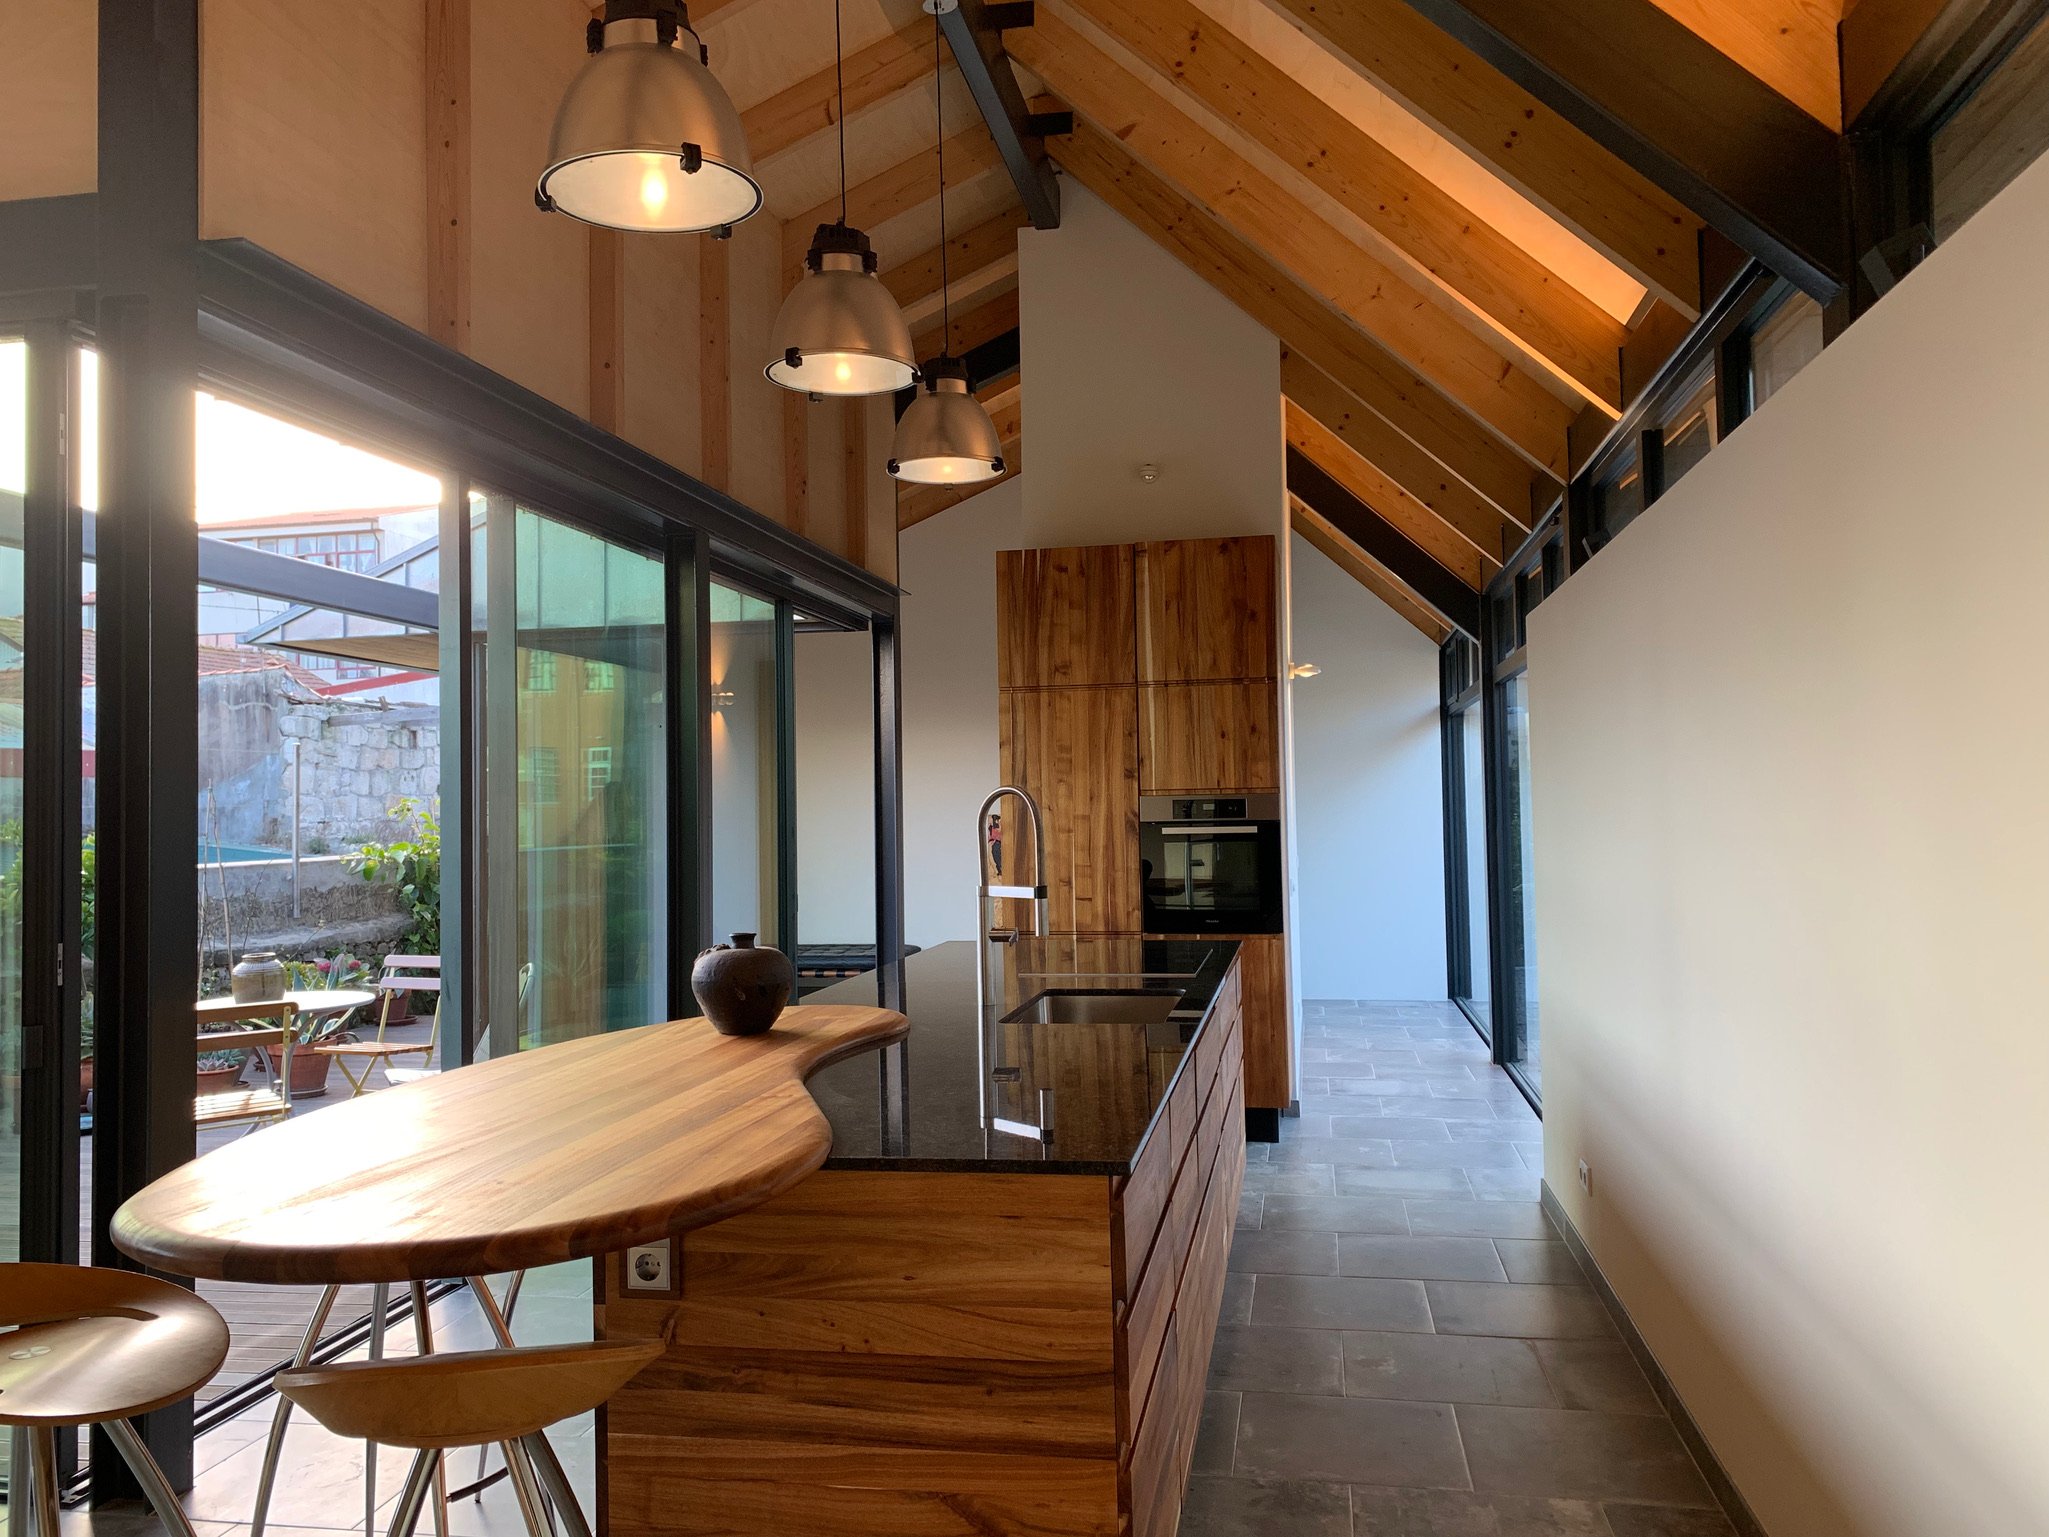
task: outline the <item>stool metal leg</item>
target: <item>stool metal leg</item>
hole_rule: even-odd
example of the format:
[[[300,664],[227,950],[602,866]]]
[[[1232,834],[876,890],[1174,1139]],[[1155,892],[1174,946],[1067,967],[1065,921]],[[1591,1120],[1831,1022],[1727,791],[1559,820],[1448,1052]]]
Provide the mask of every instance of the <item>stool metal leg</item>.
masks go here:
[[[529,1454],[545,1491],[554,1505],[570,1537],[592,1537],[574,1490],[545,1433],[538,1432],[531,1436],[523,1438],[520,1444]]]
[[[392,1537],[412,1537],[435,1476],[440,1468],[441,1452],[432,1450],[425,1450],[418,1453],[398,1498],[390,1532]]]
[[[9,1429],[8,1496],[8,1530],[17,1537],[35,1537],[37,1518],[32,1508],[33,1490],[32,1460],[29,1428],[22,1426]]]
[[[389,1286],[383,1282],[373,1285],[372,1327],[368,1342],[368,1359],[375,1361],[383,1359],[389,1307]],[[378,1445],[370,1441],[365,1448],[365,1537],[375,1537],[374,1528],[378,1481]],[[251,1537],[261,1537],[260,1533],[252,1532]]]
[[[277,1398],[270,1430],[267,1436],[251,1525],[251,1537],[263,1537],[286,1432],[293,1410],[291,1402],[280,1394]],[[340,1293],[338,1285],[323,1289],[293,1362],[294,1367],[304,1367],[310,1360]]]
[[[60,1537],[61,1511],[54,1430],[46,1425],[16,1431],[29,1437],[33,1512],[36,1530],[40,1537]]]
[[[118,1419],[105,1422],[103,1426],[128,1467],[142,1487],[146,1498],[165,1528],[176,1537],[195,1537],[193,1526],[157,1463],[129,1421]]]
[[[500,1443],[529,1537],[551,1537],[553,1529],[541,1491],[524,1448],[513,1442]]]
[[[512,1273],[505,1298],[499,1310],[498,1319],[490,1320],[495,1325],[502,1322],[506,1331],[501,1339],[503,1343],[510,1343],[510,1328],[526,1272],[521,1270]],[[471,1286],[479,1294],[480,1304],[489,1316],[492,1309],[488,1278],[476,1277]],[[479,1447],[477,1474],[478,1484],[475,1498],[480,1504],[483,1491],[482,1483],[488,1460],[489,1446]]]
[[[417,1348],[421,1356],[433,1354],[433,1338],[427,1290],[423,1282],[412,1282],[411,1292]],[[437,1457],[434,1469],[434,1505],[436,1537],[449,1537],[446,1476],[441,1457]]]

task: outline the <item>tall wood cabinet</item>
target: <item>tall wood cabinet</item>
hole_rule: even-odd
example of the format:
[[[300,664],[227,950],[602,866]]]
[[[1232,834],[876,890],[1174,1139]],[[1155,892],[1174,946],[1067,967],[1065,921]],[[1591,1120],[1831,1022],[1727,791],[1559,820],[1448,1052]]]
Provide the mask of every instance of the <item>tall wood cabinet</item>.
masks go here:
[[[1138,812],[1139,794],[1269,792],[1280,788],[1278,603],[1275,542],[1268,537],[1244,537],[1000,552],[997,584],[1000,757],[1004,780],[1029,790],[1039,802],[1046,821],[1049,933],[1075,936],[1132,936],[1141,929]],[[1228,936],[1244,939],[1245,1074],[1248,1106],[1268,1112],[1286,1108],[1292,1079],[1284,943],[1280,936]],[[1004,809],[1005,880],[1034,882],[1028,834],[1014,805]],[[1027,926],[1022,904],[1008,904],[1004,922]]]

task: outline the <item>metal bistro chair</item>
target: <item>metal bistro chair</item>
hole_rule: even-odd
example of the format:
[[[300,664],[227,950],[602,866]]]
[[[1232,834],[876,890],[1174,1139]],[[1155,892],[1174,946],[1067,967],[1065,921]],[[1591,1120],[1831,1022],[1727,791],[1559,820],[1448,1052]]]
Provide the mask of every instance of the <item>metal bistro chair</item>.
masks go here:
[[[61,1517],[56,1452],[57,1429],[102,1425],[169,1533],[193,1537],[194,1528],[130,1419],[190,1397],[220,1369],[229,1348],[229,1328],[213,1307],[179,1286],[132,1272],[54,1264],[0,1263],[0,1422],[16,1437],[13,1464],[21,1483],[10,1482],[10,1515],[27,1515],[9,1528],[32,1537],[59,1537]]]
[[[380,995],[376,1034],[372,1041],[346,1041],[314,1047],[319,1054],[335,1058],[352,1087],[352,1099],[367,1092],[372,1073],[380,1063],[385,1065],[388,1082],[401,1082],[400,1073],[418,1071],[392,1068],[395,1060],[416,1055],[424,1063],[431,1054],[439,1025],[442,984],[440,956],[391,954],[385,957],[382,971],[372,989]],[[395,1043],[385,1040],[394,1000],[407,993],[430,992],[435,995],[434,1029],[426,1043]]]
[[[275,1018],[279,1022],[275,1028],[256,1028],[196,1034],[198,1054],[247,1048],[253,1060],[269,1071],[269,1084],[197,1094],[195,1098],[195,1125],[199,1130],[240,1124],[251,1130],[285,1119],[291,1114],[291,1061],[297,1035],[297,1006],[288,999],[255,1002],[215,1001],[195,1004],[195,1018],[199,1025]],[[278,1048],[275,1060],[266,1048]]]
[[[661,1341],[521,1347],[295,1369],[277,1377],[277,1390],[338,1436],[412,1449],[417,1454],[397,1500],[390,1529],[391,1537],[412,1537],[445,1451],[461,1446],[499,1444],[510,1470],[513,1487],[529,1537],[553,1537],[540,1476],[555,1465],[540,1442],[546,1427],[602,1405],[665,1350]],[[546,1493],[559,1505],[574,1502],[571,1489],[551,1486]]]

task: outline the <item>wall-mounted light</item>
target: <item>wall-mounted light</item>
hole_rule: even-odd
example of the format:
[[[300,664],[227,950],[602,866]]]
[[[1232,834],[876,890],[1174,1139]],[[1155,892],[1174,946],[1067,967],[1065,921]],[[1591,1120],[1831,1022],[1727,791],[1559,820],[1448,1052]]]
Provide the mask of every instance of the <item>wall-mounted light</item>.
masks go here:
[[[730,687],[716,687],[711,691],[710,698],[712,710],[722,710],[733,704],[736,699],[736,694]]]
[[[1288,670],[1288,676],[1291,680],[1315,678],[1320,675],[1322,670],[1320,665],[1310,662],[1292,663]]]
[[[1160,470],[1157,464],[1150,462],[1145,462],[1138,467],[1138,477],[1142,483],[1150,485],[1156,483],[1160,477]]]
[[[760,209],[763,200],[738,112],[707,66],[707,56],[678,0],[607,0],[604,17],[588,26],[589,59],[561,98],[536,196],[539,207],[608,228],[651,232],[728,231]]]

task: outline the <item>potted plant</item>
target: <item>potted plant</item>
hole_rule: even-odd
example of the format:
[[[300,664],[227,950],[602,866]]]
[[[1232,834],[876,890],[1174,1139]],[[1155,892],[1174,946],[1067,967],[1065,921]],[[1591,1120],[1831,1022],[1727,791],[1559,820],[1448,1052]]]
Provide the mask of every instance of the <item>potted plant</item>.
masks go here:
[[[302,1017],[298,1024],[291,1061],[289,1092],[293,1099],[323,1097],[327,1092],[334,1059],[311,1048],[344,1038],[349,1012],[314,1018]],[[366,964],[343,951],[335,956],[314,961],[285,959],[288,989],[295,992],[353,988],[362,986],[369,970]],[[274,1073],[282,1068],[282,1048],[266,1047]]]
[[[197,1059],[197,1092],[202,1095],[225,1091],[239,1082],[248,1060],[248,1052],[245,1047],[225,1050],[200,1052]],[[229,1033],[244,1028],[240,1023],[222,1022],[201,1027],[201,1034]]]
[[[440,897],[441,841],[436,811],[410,798],[400,798],[392,804],[393,817],[412,823],[412,837],[381,843],[367,843],[346,859],[368,882],[386,878],[396,884],[410,916],[410,926],[402,941],[404,953],[439,956],[441,948]],[[393,1015],[393,1022],[417,1018],[417,1004],[411,994],[402,1005],[405,1013]]]

